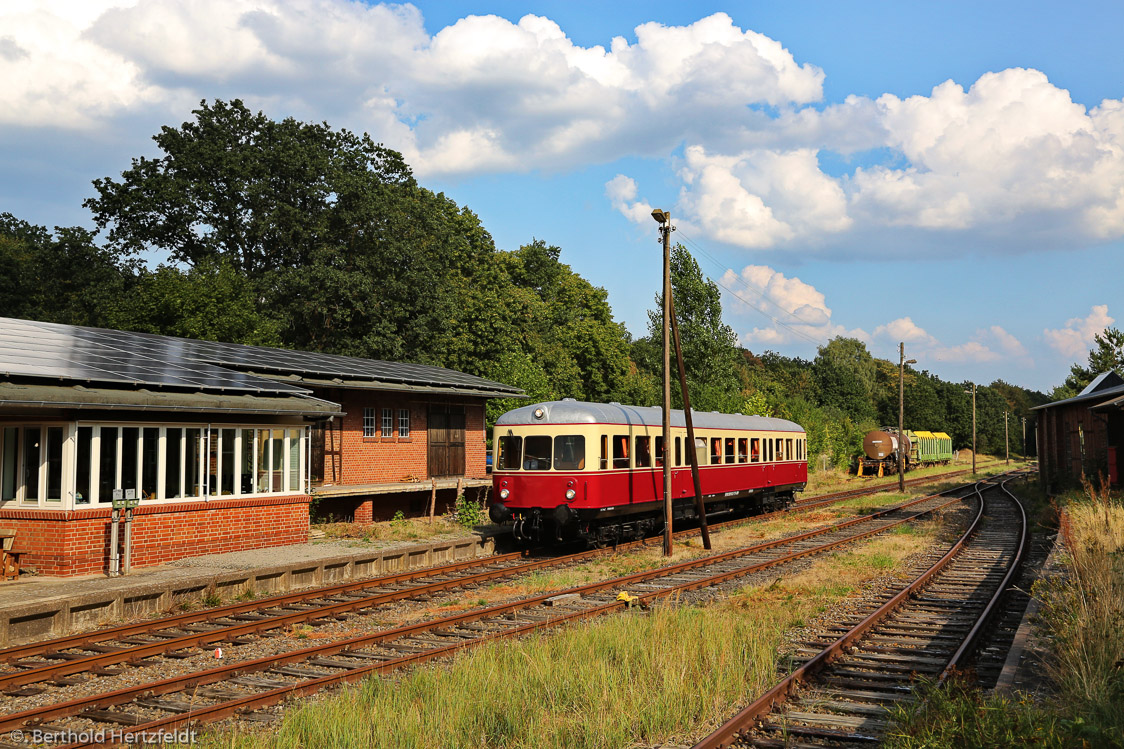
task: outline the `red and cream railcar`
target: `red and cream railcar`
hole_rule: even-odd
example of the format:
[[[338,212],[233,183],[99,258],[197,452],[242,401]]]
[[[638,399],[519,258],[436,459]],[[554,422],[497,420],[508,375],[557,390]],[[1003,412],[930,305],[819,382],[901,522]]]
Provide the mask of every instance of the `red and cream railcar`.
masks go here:
[[[579,402],[567,400],[534,404],[508,412],[497,420],[494,431],[493,501],[489,516],[496,523],[513,522],[515,537],[522,541],[580,538],[598,544],[648,535],[663,528],[663,461],[662,408]],[[694,412],[693,417],[701,486],[709,516],[722,513],[767,511],[787,506],[807,482],[806,436],[802,427],[790,421],[765,417]],[[672,411],[669,456],[672,467],[673,514],[678,518],[696,517],[684,411]]]

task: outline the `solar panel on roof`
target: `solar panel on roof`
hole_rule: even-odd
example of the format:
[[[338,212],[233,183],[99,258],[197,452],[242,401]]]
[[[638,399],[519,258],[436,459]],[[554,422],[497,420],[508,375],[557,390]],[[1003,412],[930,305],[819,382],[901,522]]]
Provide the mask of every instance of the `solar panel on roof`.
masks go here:
[[[84,381],[198,389],[215,389],[262,393],[286,394],[309,393],[307,389],[231,370],[187,357],[167,343],[178,339],[29,321],[0,319],[0,371],[12,375],[58,378]]]
[[[253,392],[308,393],[307,389],[236,370],[296,374],[444,387],[468,388],[500,394],[520,394],[520,389],[460,372],[429,365],[389,362],[326,354],[178,338],[158,335],[0,318],[0,371],[28,376],[190,388],[244,390]]]

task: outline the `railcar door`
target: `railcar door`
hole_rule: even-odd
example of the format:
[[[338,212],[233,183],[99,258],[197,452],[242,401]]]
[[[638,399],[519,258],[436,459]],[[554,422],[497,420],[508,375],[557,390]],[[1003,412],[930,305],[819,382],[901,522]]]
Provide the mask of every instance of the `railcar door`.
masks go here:
[[[630,503],[634,504],[662,500],[662,466],[657,470],[655,437],[650,430],[640,427],[630,427],[632,464],[629,485]]]

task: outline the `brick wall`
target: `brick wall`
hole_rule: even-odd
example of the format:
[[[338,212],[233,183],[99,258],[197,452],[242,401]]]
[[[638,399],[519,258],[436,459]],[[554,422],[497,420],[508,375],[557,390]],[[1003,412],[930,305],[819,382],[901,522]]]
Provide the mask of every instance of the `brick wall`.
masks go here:
[[[309,526],[309,496],[292,496],[177,503],[141,506],[133,513],[133,568],[150,566],[187,557],[307,542]],[[0,526],[17,529],[17,545],[25,551],[20,563],[38,568],[40,574],[68,576],[103,572],[109,570],[110,508],[97,508],[64,512],[26,509],[0,509]]]
[[[345,415],[326,429],[324,479],[325,484],[353,484],[390,483],[428,479],[427,411],[430,405],[447,403],[443,400],[419,398],[409,394],[359,390],[331,390],[316,393],[320,397],[342,404]],[[482,402],[462,403],[465,409],[465,477],[486,478],[485,456],[484,409]],[[382,408],[393,408],[396,436],[398,409],[410,409],[410,436],[406,438],[363,437],[363,408],[376,408],[376,434],[380,434]]]

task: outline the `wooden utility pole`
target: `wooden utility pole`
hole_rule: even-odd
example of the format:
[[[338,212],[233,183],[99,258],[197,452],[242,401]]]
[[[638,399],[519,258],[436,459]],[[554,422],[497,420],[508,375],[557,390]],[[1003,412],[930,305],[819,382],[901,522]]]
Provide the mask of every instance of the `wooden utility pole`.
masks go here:
[[[1021,420],[1022,424],[1022,455],[1025,462],[1028,454],[1027,450],[1026,439],[1026,418],[1022,416]]]
[[[1010,463],[1008,419],[1009,411],[1004,411],[1005,433],[1005,448],[1006,464],[1009,465]]]
[[[711,550],[711,544],[701,486],[692,415],[687,383],[685,373],[685,369],[673,296],[670,306],[672,330],[675,344],[677,361],[683,401],[688,444],[685,446],[691,467],[696,509],[699,519],[704,549]]]
[[[976,475],[976,385],[974,382],[972,385],[972,474]]]
[[[897,463],[899,482],[899,491],[903,494],[905,490],[904,477],[904,466],[903,453],[905,449],[904,418],[904,365],[916,363],[913,359],[906,361],[904,355],[904,342],[900,342],[899,401],[898,441],[897,458]]]
[[[672,518],[671,467],[669,458],[670,432],[671,389],[670,384],[670,316],[671,289],[670,266],[670,216],[668,212],[656,208],[652,213],[653,218],[660,224],[663,248],[663,429],[663,474],[665,519],[664,538],[664,556],[672,556]]]

